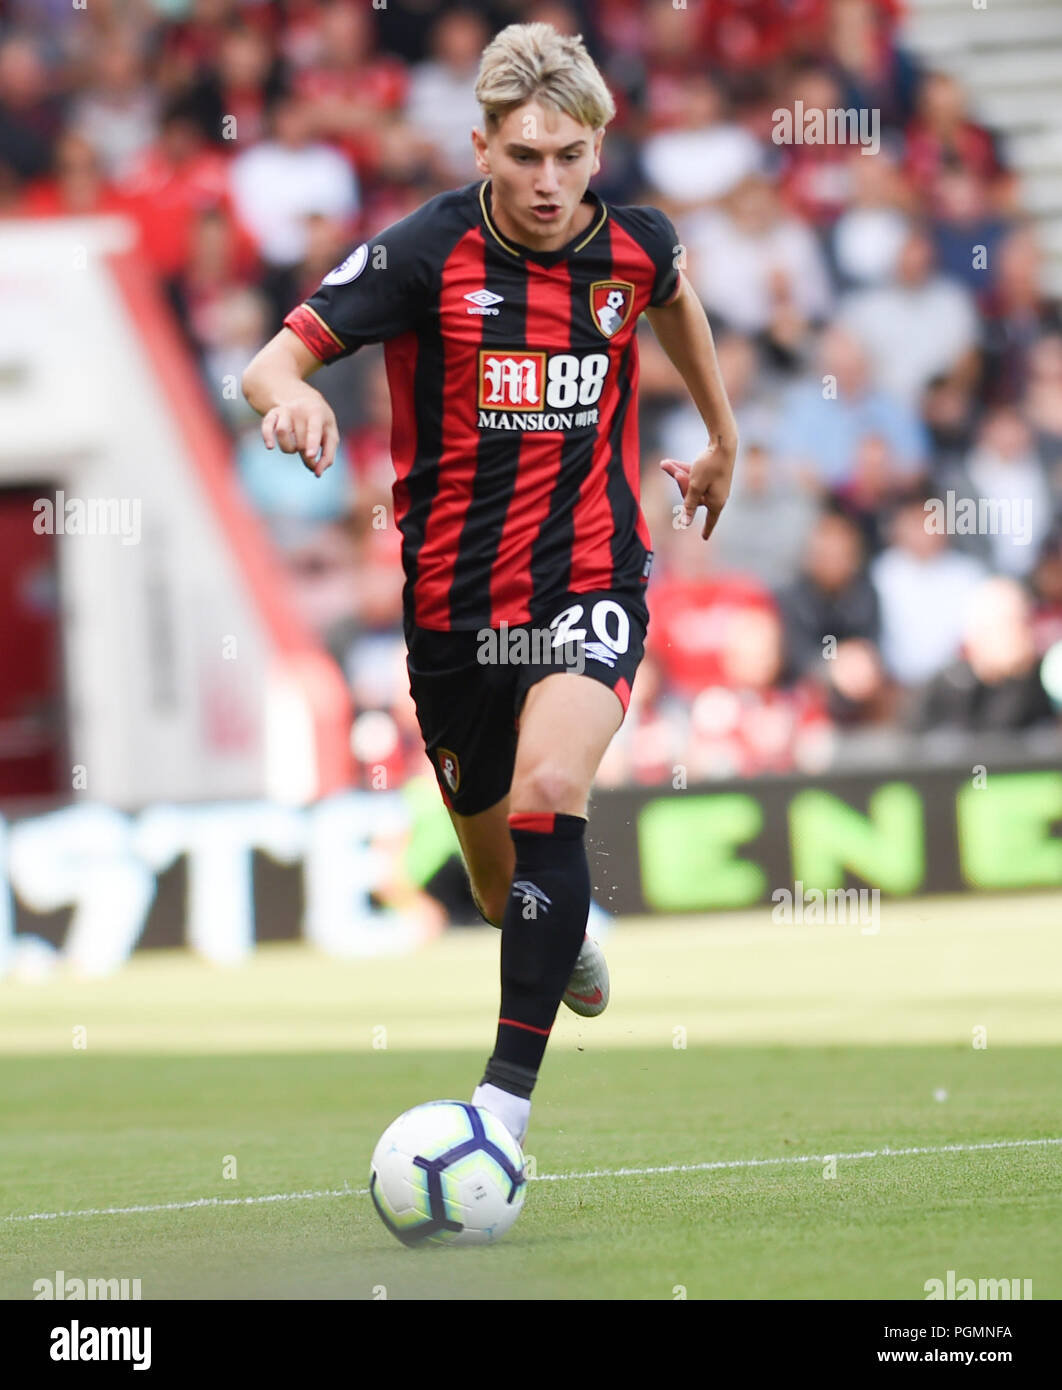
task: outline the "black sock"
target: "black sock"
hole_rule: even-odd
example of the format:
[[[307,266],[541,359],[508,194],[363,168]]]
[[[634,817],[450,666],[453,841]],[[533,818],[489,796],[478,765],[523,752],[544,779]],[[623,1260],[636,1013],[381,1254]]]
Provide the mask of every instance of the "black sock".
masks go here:
[[[561,813],[510,814],[509,821],[516,854],[514,877],[502,924],[501,969],[501,1007],[495,1048],[482,1079],[513,1093],[530,1095],[542,1060],[552,1025],[583,941],[590,902],[590,875],[584,840],[586,819]]]

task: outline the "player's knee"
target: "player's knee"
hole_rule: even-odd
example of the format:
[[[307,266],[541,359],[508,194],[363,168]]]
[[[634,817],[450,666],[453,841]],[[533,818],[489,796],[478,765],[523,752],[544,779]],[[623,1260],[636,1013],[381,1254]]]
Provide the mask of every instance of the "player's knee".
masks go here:
[[[510,796],[510,809],[516,812],[532,812],[536,811],[581,814],[586,801],[586,789],[581,779],[572,769],[554,761],[542,761],[521,774],[512,789]]]
[[[509,887],[507,883],[503,885],[480,886],[473,884],[472,889],[473,900],[481,916],[490,924],[500,928],[504,915]]]

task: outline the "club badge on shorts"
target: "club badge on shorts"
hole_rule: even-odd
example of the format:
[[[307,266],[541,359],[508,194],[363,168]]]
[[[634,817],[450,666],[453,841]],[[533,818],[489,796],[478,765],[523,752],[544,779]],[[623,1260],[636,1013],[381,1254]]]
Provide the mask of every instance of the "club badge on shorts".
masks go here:
[[[592,318],[596,327],[607,338],[611,338],[622,329],[630,316],[634,300],[634,285],[629,282],[611,280],[595,282],[590,286],[590,302]]]
[[[458,757],[449,750],[439,748],[436,753],[436,758],[441,772],[451,792],[456,793],[459,787],[460,779],[460,771]]]

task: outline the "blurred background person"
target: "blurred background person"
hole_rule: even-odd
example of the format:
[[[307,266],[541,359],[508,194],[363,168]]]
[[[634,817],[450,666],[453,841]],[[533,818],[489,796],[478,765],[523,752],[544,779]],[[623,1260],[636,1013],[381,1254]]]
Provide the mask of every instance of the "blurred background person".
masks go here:
[[[779,410],[773,447],[781,462],[809,489],[819,492],[841,487],[852,479],[861,442],[870,434],[883,438],[888,445],[897,480],[905,477],[909,483],[923,470],[930,449],[927,433],[915,410],[902,399],[873,384],[867,352],[853,333],[834,325],[823,331],[818,343],[816,374],[809,374],[790,388]]]
[[[882,148],[875,157],[864,157],[861,151],[847,153],[850,194],[830,231],[828,246],[839,282],[844,289],[884,284],[893,276],[908,231],[909,217],[915,206],[913,197],[900,172],[895,152]]]
[[[1051,496],[1047,475],[1026,421],[1012,407],[1002,406],[987,412],[980,425],[972,448],[961,465],[942,474],[941,482],[954,499],[957,528],[955,545],[981,557],[997,572],[1024,577],[1033,568],[1042,542],[1053,527],[1058,503]],[[977,532],[968,536],[957,525],[961,506],[977,522]]]
[[[281,97],[272,107],[268,115],[269,137],[236,156],[230,169],[234,206],[243,226],[250,232],[263,263],[274,273],[290,272],[307,254],[308,219],[314,215],[339,219],[353,228],[360,204],[360,192],[356,174],[341,153],[329,145],[314,139],[311,110],[296,97]]]
[[[487,24],[482,14],[471,8],[446,10],[436,21],[431,32],[430,57],[416,65],[409,81],[403,116],[412,129],[424,133],[423,138],[435,157],[434,174],[441,182],[460,185],[472,181],[477,175],[468,131],[480,121],[480,111],[473,92],[480,56],[490,36]]]
[[[744,178],[761,170],[765,156],[757,137],[730,118],[724,92],[710,74],[700,72],[684,79],[680,121],[650,136],[642,148],[642,169],[660,205],[673,216],[710,204],[728,194]]]
[[[887,672],[904,685],[917,685],[933,676],[957,655],[975,591],[985,574],[983,566],[972,557],[958,553],[950,545],[948,536],[927,527],[926,497],[917,494],[899,504],[891,523],[891,544],[871,563],[870,576],[877,594],[881,618],[881,648]]]
[[[807,491],[799,487],[771,455],[768,439],[754,430],[743,435],[743,467],[713,535],[713,547],[720,570],[751,576],[775,592],[792,582],[804,555],[815,520],[815,503]]]
[[[786,664],[789,675],[809,679],[823,688],[830,717],[840,723],[874,722],[891,714],[890,690],[878,649],[881,627],[878,593],[867,575],[863,539],[857,526],[837,510],[824,510],[807,541],[802,571],[794,583],[780,594],[779,601],[786,641]]]
[[[963,632],[961,656],[937,675],[920,694],[911,719],[913,729],[922,732],[933,729],[959,730],[969,733],[1015,732],[1041,726],[1057,725],[1058,717],[1040,678],[1040,654],[1037,649],[1029,600],[1023,588],[1013,579],[993,578],[977,587]]]
[[[773,185],[764,174],[748,174],[714,208],[680,220],[676,226],[689,250],[690,277],[716,328],[763,336],[769,341],[777,333],[780,343],[790,347],[809,324],[820,322],[829,314],[833,298],[826,263],[816,237],[804,222],[784,210]]]
[[[1058,467],[1062,462],[1062,332],[1051,332],[1045,334],[1036,341],[1029,352],[1027,382],[1022,403],[1022,411],[1034,435],[1037,449],[1055,480],[1055,493],[1058,493]]]
[[[975,304],[969,291],[959,282],[935,271],[933,241],[924,227],[912,226],[899,253],[894,276],[888,283],[849,294],[839,307],[839,319],[860,341],[870,357],[874,382],[913,408],[931,379],[942,373],[973,376],[977,370],[981,336]]]
[[[703,689],[693,700],[690,713],[689,776],[709,779],[795,770],[815,771],[828,763],[832,746],[832,731],[823,700],[816,685],[802,678],[787,682],[784,667],[784,641],[780,616],[773,606],[763,606],[747,613],[741,621],[726,624],[720,649],[720,683]]]

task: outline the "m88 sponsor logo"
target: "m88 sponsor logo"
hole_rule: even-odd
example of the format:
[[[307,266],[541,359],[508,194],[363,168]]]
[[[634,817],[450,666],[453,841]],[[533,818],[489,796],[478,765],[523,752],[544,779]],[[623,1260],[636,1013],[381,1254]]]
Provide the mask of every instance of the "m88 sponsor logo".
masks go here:
[[[479,428],[558,430],[597,424],[598,418],[597,406],[609,369],[608,353],[591,353],[580,356],[573,353],[526,352],[483,349],[479,355],[478,388]]]

